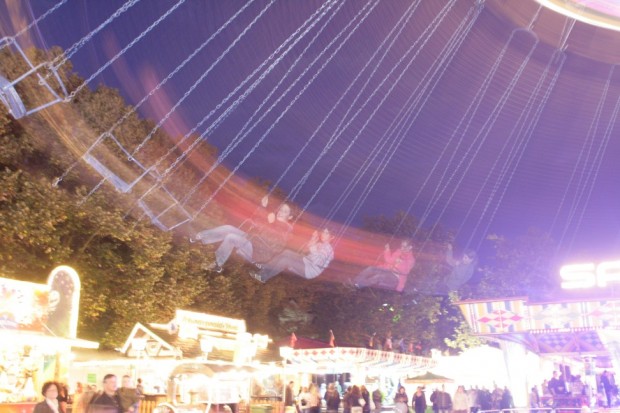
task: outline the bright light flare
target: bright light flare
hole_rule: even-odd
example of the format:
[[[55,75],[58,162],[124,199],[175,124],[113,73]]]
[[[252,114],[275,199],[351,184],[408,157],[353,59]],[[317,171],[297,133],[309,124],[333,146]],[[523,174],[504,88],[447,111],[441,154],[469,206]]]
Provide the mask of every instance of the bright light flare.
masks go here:
[[[556,12],[591,25],[613,30],[620,31],[620,4],[615,0],[536,0],[542,5]]]

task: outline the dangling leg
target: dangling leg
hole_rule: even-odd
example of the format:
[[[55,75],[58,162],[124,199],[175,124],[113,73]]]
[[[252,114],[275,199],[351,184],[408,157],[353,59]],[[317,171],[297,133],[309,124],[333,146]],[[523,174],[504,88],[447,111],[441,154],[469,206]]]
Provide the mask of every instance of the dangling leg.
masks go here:
[[[358,288],[368,287],[372,285],[371,280],[375,275],[375,274],[382,269],[372,266],[361,271],[358,275],[353,278],[352,283]]]
[[[220,267],[222,267],[229,257],[235,247],[238,253],[247,261],[251,261],[252,253],[253,251],[251,242],[247,238],[246,234],[241,231],[238,233],[230,233],[224,237],[220,245],[215,253],[216,259],[216,264]]]
[[[226,236],[230,234],[234,234],[246,236],[245,232],[231,225],[224,225],[218,227],[198,232],[194,238],[189,240],[193,242],[199,241],[205,244],[210,244],[219,242],[223,241]]]
[[[372,287],[377,288],[389,290],[396,290],[398,283],[398,276],[389,270],[384,269],[380,269],[368,279],[368,285]]]
[[[305,265],[303,261],[303,256],[291,250],[285,250],[263,266],[263,268],[256,274],[252,276],[260,281],[265,282],[272,278],[279,273],[287,269],[296,275],[306,278],[305,275]]]
[[[398,277],[391,271],[386,269],[375,267],[369,267],[361,272],[354,280],[355,283],[358,288],[368,287],[386,289],[391,290],[395,290],[398,284]]]

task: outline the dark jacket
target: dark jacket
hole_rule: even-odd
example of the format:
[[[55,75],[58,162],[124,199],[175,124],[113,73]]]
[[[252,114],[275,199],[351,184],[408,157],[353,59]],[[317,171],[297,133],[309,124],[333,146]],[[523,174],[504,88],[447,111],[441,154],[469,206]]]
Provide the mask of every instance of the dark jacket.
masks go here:
[[[255,216],[252,221],[252,225],[248,231],[248,238],[252,245],[253,252],[252,257],[254,262],[259,263],[265,263],[269,261],[278,254],[284,250],[292,227],[289,223],[283,222],[276,219],[273,223],[269,223],[267,219],[268,214],[266,210],[262,210],[260,217]]]
[[[33,413],[54,413],[54,410],[49,406],[45,400],[41,402],[36,404],[34,408]]]
[[[452,405],[452,401],[450,395],[446,392],[440,390],[433,392],[430,399],[433,404],[433,409],[436,410],[440,409],[443,410],[451,409]]]
[[[327,410],[338,410],[340,405],[341,400],[340,395],[337,390],[333,390],[331,391],[327,391],[325,394],[324,398],[326,402],[326,406]]]
[[[424,392],[422,392],[419,396],[417,392],[413,394],[412,401],[412,406],[415,412],[416,413],[424,413],[426,409],[427,406],[426,399]]]

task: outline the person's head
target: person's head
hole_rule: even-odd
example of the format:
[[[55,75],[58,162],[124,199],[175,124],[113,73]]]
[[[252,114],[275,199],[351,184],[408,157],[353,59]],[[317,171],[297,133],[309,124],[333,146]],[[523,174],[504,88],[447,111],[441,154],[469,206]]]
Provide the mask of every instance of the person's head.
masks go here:
[[[284,203],[282,204],[281,204],[277,211],[276,216],[277,221],[286,222],[291,218],[291,208],[288,204]]]
[[[117,389],[117,379],[116,375],[112,374],[106,374],[103,379],[103,391],[108,394],[110,394],[114,393]]]
[[[53,400],[57,399],[59,393],[58,389],[58,385],[54,382],[48,381],[43,384],[42,389],[42,394],[46,399]]]
[[[399,386],[398,392],[401,393],[405,393],[405,389],[402,385],[400,388]]]
[[[333,237],[329,229],[328,228],[324,228],[320,235],[320,241],[324,243],[330,243],[333,238]]]
[[[131,387],[132,383],[131,377],[128,375],[124,375],[122,378],[122,387],[129,388]]]
[[[467,250],[466,250],[463,256],[462,261],[465,264],[469,264],[475,261],[477,256],[474,250],[469,249]]]
[[[407,239],[403,239],[400,244],[400,249],[403,251],[410,251],[412,248],[411,241]]]

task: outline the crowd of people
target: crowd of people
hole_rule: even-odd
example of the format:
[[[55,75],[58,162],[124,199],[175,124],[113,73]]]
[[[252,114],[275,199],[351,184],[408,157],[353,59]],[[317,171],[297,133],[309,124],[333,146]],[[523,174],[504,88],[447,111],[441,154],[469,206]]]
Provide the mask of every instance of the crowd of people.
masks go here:
[[[600,375],[595,389],[585,383],[582,379],[580,375],[569,375],[565,378],[563,373],[553,372],[551,379],[543,381],[540,393],[537,387],[532,388],[530,394],[530,407],[534,408],[539,407],[580,407],[584,405],[590,405],[594,403],[598,406],[610,408],[618,404],[618,387],[615,382],[614,375],[606,370]]]
[[[323,405],[328,413],[335,413],[341,410],[345,413],[371,413],[371,400],[375,400],[376,396],[375,391],[371,394],[367,388],[363,385],[359,386],[355,385],[349,386],[343,392],[340,383],[334,382],[327,385],[323,395],[319,387],[313,383],[308,386],[301,387],[297,393],[294,392],[294,383],[290,382],[286,389],[285,396],[285,407],[294,407],[298,413],[319,413]],[[381,408],[381,397],[379,399],[379,412]]]
[[[507,387],[502,388],[496,385],[492,391],[485,388],[472,387],[466,390],[464,386],[458,386],[453,394],[447,392],[444,385],[434,388],[428,397],[424,386],[418,386],[410,399],[404,386],[398,386],[393,400],[386,400],[386,396],[377,386],[371,391],[364,385],[350,385],[344,389],[338,381],[320,387],[313,383],[308,386],[302,386],[296,392],[292,381],[286,386],[284,404],[298,413],[320,413],[323,409],[328,413],[379,413],[388,405],[393,405],[394,413],[426,413],[428,406],[436,413],[474,413],[491,410],[501,411],[515,408],[511,392]],[[117,376],[108,373],[103,379],[102,391],[97,391],[96,386],[84,386],[78,382],[75,393],[70,397],[67,386],[56,382],[45,382],[42,388],[43,401],[36,405],[32,413],[68,413],[68,404],[72,404],[71,413],[138,413],[141,397],[143,392],[140,378],[137,386],[133,386],[132,379],[127,375],[122,377],[121,387],[117,387]],[[567,381],[562,375],[555,371],[550,379],[542,382],[540,393],[537,386],[532,387],[529,397],[530,408],[534,410],[539,408],[578,407],[589,405],[588,398],[592,396],[580,376],[570,376]],[[617,404],[618,388],[611,372],[604,371],[599,380],[599,407],[611,407]],[[576,406],[565,403],[578,401]]]
[[[315,231],[301,252],[287,249],[287,243],[292,232],[292,209],[288,203],[280,203],[272,212],[268,209],[270,205],[269,196],[264,196],[253,216],[238,227],[226,225],[200,231],[190,238],[190,242],[200,242],[206,245],[218,244],[213,263],[206,269],[219,273],[223,271],[223,267],[234,251],[244,260],[252,264],[255,269],[250,271],[250,276],[264,284],[280,272],[286,271],[305,279],[317,278],[329,265],[334,257],[334,250],[332,245],[333,235],[327,227]],[[415,262],[411,240],[405,239],[400,242],[399,248],[392,250],[390,244],[386,244],[380,262],[365,268],[350,280],[351,285],[361,289],[366,287],[384,289],[402,292]],[[445,262],[451,269],[440,285],[443,292],[456,290],[471,278],[476,266],[476,254],[469,249],[458,260],[453,254],[452,244],[446,247]]]
[[[294,383],[290,382],[287,388],[285,396],[285,406],[293,408],[299,413],[318,413],[323,405],[327,413],[335,413],[341,410],[345,413],[379,413],[388,405],[392,405],[394,413],[426,413],[428,406],[436,413],[475,413],[482,410],[503,410],[515,408],[511,392],[506,387],[502,388],[496,386],[493,391],[483,388],[473,387],[467,390],[460,385],[452,395],[445,390],[445,386],[437,387],[427,396],[425,386],[418,386],[410,399],[404,386],[399,386],[392,400],[386,400],[386,396],[378,387],[370,391],[363,385],[352,385],[343,390],[338,382],[328,384],[323,394],[317,385],[311,384],[307,387],[303,387],[295,394],[294,389]]]
[[[122,377],[122,387],[117,387],[117,377],[112,374],[106,374],[103,379],[103,386],[101,391],[97,391],[96,386],[94,385],[84,387],[81,383],[77,384],[75,392],[70,398],[67,386],[52,381],[44,383],[42,387],[42,393],[44,400],[35,405],[33,413],[68,413],[68,405],[71,405],[71,413],[134,413],[138,412],[142,393],[140,381],[137,386],[133,387],[131,378],[127,375]]]

